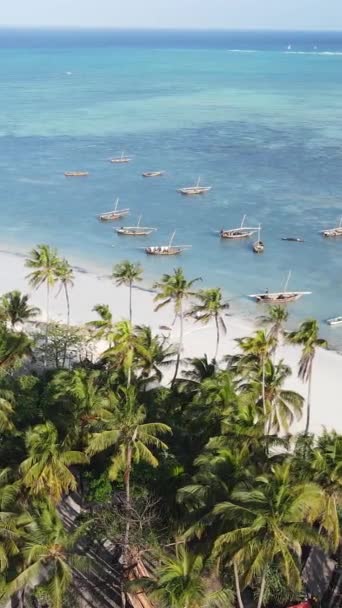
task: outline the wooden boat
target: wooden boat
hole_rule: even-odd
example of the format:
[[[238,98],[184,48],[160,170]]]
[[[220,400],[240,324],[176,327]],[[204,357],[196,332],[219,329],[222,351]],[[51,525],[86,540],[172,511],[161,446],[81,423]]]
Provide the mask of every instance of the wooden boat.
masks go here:
[[[286,304],[295,301],[299,299],[304,295],[309,295],[312,293],[308,291],[287,291],[288,284],[291,276],[291,270],[285,282],[284,289],[279,292],[270,292],[267,290],[263,293],[249,295],[249,297],[254,299],[257,303],[274,304]]]
[[[282,237],[281,239],[282,241],[299,242],[304,242],[304,240],[303,238],[293,237]]]
[[[244,227],[244,223],[246,216],[244,214],[240,227],[235,228],[226,230],[222,229],[219,234],[221,238],[230,239],[239,239],[248,238],[257,232],[258,228],[252,227]]]
[[[200,176],[195,186],[182,188],[181,188],[176,191],[180,193],[183,195],[196,195],[203,194],[211,190],[212,186],[200,186]]]
[[[321,234],[325,237],[341,237],[342,235],[342,218],[341,218],[338,226],[333,228],[322,231],[321,230]]]
[[[342,325],[342,316],[340,316],[333,318],[325,320],[327,321],[325,322],[331,326],[340,325]]]
[[[114,221],[119,219],[129,214],[129,208],[123,209],[118,209],[118,206],[119,200],[117,197],[114,210],[100,214],[98,217],[99,220],[104,222],[109,221]]]
[[[111,163],[116,164],[128,163],[129,162],[132,160],[130,157],[124,155],[123,151],[121,154],[121,156],[112,158],[110,160]]]
[[[261,228],[259,224],[258,231],[258,240],[252,245],[253,252],[259,254],[259,253],[263,253],[264,249],[264,245],[263,241],[260,240],[260,234]]]
[[[69,172],[65,172],[64,175],[66,177],[85,177],[89,175],[89,173],[87,172],[75,171],[71,171]]]
[[[191,245],[172,245],[176,232],[174,232],[171,237],[168,245],[162,246],[151,246],[145,248],[145,253],[149,255],[155,255],[164,256],[177,255],[181,253],[185,250],[191,248]]]
[[[150,234],[154,231],[156,230],[156,228],[148,227],[143,227],[140,225],[141,219],[141,215],[136,226],[119,227],[116,231],[119,235],[134,236],[146,236]]]
[[[155,177],[164,175],[165,171],[153,171],[151,172],[146,172],[142,173],[142,176],[146,178],[151,177]]]

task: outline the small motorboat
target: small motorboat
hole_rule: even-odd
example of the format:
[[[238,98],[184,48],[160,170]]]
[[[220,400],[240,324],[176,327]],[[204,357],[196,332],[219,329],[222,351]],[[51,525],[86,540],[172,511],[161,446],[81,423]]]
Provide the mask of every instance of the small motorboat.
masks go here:
[[[304,240],[303,238],[295,237],[282,237],[281,239],[282,241],[297,242],[304,242]]]
[[[339,316],[334,318],[328,319],[327,318],[326,323],[331,326],[340,325],[342,325],[342,316]]]
[[[153,171],[151,172],[146,172],[142,173],[143,178],[156,177],[164,175],[165,171]]]
[[[74,171],[68,171],[70,172],[65,172],[64,175],[66,177],[85,177],[89,175],[89,173],[88,172]]]

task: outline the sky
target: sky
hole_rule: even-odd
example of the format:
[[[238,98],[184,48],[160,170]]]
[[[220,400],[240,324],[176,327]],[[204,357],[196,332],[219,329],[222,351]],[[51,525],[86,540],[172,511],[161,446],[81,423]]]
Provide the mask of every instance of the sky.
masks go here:
[[[342,29],[342,0],[0,0],[0,25],[26,27],[38,26],[67,27],[154,28],[176,28],[269,29]]]

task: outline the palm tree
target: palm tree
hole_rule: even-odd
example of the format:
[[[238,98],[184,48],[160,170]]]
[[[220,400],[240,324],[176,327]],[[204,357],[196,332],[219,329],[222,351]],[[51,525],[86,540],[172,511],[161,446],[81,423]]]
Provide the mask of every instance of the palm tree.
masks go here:
[[[57,250],[45,244],[39,244],[36,248],[32,249],[25,263],[26,267],[33,269],[27,277],[31,286],[36,289],[46,284],[47,293],[46,308],[46,321],[45,346],[44,365],[46,366],[47,347],[48,339],[49,314],[50,298],[50,291],[54,286],[58,280],[58,269],[60,265],[60,260],[58,256]]]
[[[334,432],[329,433],[326,429],[320,436],[316,437],[312,435],[304,436],[298,436],[295,446],[293,459],[297,477],[304,481],[311,480],[318,484],[323,492],[323,501],[322,516],[320,520],[320,531],[325,530],[334,551],[336,550],[340,542],[340,520],[339,511],[342,498],[342,436]]]
[[[39,308],[28,305],[29,296],[25,294],[21,294],[19,290],[14,290],[3,295],[0,302],[1,311],[1,315],[4,319],[9,321],[13,330],[17,324],[22,324],[38,316],[41,312]]]
[[[164,274],[161,281],[155,283],[153,287],[159,291],[154,298],[154,302],[160,302],[155,309],[156,311],[173,302],[176,316],[179,318],[180,324],[180,330],[178,350],[175,371],[172,383],[173,385],[178,374],[183,343],[184,304],[186,300],[195,295],[195,293],[192,289],[193,284],[202,279],[198,278],[188,281],[185,277],[182,268],[176,268],[172,275]]]
[[[22,528],[28,521],[28,517],[20,513],[17,506],[17,498],[19,491],[19,482],[11,483],[11,470],[7,468],[0,470],[0,574],[7,570],[11,558],[18,555],[20,550],[19,546]]]
[[[26,586],[35,587],[39,585],[43,587],[54,608],[63,608],[63,597],[72,582],[74,569],[82,569],[87,561],[76,553],[76,546],[80,538],[84,534],[87,523],[73,531],[65,529],[57,510],[49,503],[35,508],[32,520],[26,527],[22,540],[21,555],[23,560],[22,571],[14,578],[7,583],[5,594],[5,599],[24,591]]]
[[[133,284],[142,281],[142,273],[143,271],[141,265],[138,263],[132,263],[126,260],[116,265],[113,268],[112,277],[116,280],[116,284],[119,286],[125,285],[129,287],[129,319],[132,324],[132,290]]]
[[[74,284],[74,280],[75,276],[72,268],[68,261],[64,258],[59,261],[57,269],[57,278],[60,283],[60,290],[63,289],[65,294],[67,309],[67,325],[70,326],[70,305],[69,288],[72,288]]]
[[[212,582],[205,570],[203,557],[190,552],[183,544],[176,544],[176,556],[171,556],[167,554],[161,556],[160,564],[157,568],[153,579],[141,579],[135,582],[134,587],[141,587],[146,590],[151,597],[156,599],[160,608],[230,608],[234,604],[233,595],[229,590],[223,589],[216,591],[210,591],[208,587]]]
[[[94,330],[94,337],[97,339],[105,339],[107,342],[110,349],[113,346],[115,333],[116,333],[115,325],[113,321],[113,317],[108,305],[98,304],[92,310],[97,313],[100,318],[96,320],[89,322],[86,324]]]
[[[309,431],[311,411],[311,397],[312,375],[314,360],[317,348],[327,348],[328,345],[326,340],[319,338],[319,326],[316,320],[312,319],[308,319],[299,326],[298,330],[287,333],[286,337],[289,343],[303,346],[299,364],[298,375],[302,380],[303,382],[307,382],[308,387],[307,400],[307,413],[306,424],[304,433],[307,435]]]
[[[0,369],[7,369],[13,367],[31,354],[31,347],[32,343],[30,338],[23,333],[11,332],[7,330],[4,326],[0,324]]]
[[[114,325],[115,332],[113,336],[114,345],[103,353],[102,357],[105,362],[113,362],[116,368],[122,368],[127,378],[127,386],[131,385],[132,371],[133,365],[137,358],[144,360],[148,360],[149,356],[148,351],[142,343],[137,333],[129,321],[120,321]]]
[[[142,369],[142,376],[150,381],[155,380],[161,383],[162,377],[162,372],[160,368],[172,365],[175,351],[171,346],[167,344],[167,338],[152,334],[152,330],[148,325],[136,326],[136,335],[141,345],[145,352],[143,356],[138,358],[138,364]]]
[[[0,433],[13,430],[14,426],[11,418],[14,412],[14,395],[12,391],[5,389],[0,388]]]
[[[30,491],[33,495],[44,496],[48,495],[52,502],[59,503],[63,494],[76,489],[77,485],[76,479],[69,469],[71,465],[84,464],[88,462],[88,458],[84,453],[73,450],[66,450],[58,437],[57,429],[50,421],[36,426],[26,432],[25,440],[28,457],[21,463],[20,468],[23,483]]]
[[[127,516],[124,543],[124,563],[127,567],[128,559],[130,522],[129,515],[131,508],[131,473],[133,464],[143,462],[153,467],[158,467],[158,460],[150,448],[167,449],[166,444],[159,439],[158,435],[172,432],[168,425],[158,422],[146,422],[146,412],[143,406],[138,404],[135,387],[131,387],[119,389],[118,402],[113,404],[111,416],[103,419],[101,430],[91,435],[87,452],[90,456],[108,449],[113,451],[109,473],[110,480],[116,480],[121,473],[123,473],[125,490],[125,506]]]
[[[272,433],[287,432],[295,419],[299,420],[302,414],[303,404],[304,398],[294,391],[288,390],[283,388],[285,382],[292,372],[290,367],[284,364],[282,359],[276,366],[269,358],[265,365],[265,392],[266,414],[268,421],[268,434]],[[262,392],[260,389],[260,371],[256,370],[255,372],[251,371],[248,381],[240,383],[240,388],[243,392],[256,393],[256,402]]]
[[[61,401],[66,400],[69,406],[72,418],[72,423],[68,433],[67,439],[73,444],[77,443],[81,449],[86,448],[90,430],[98,421],[110,415],[109,408],[113,398],[113,393],[109,392],[107,388],[101,385],[101,372],[97,370],[87,370],[82,368],[78,368],[71,371],[61,370],[53,379],[50,385],[53,397],[57,403]]]
[[[220,288],[211,288],[197,292],[196,297],[200,303],[194,306],[190,314],[194,317],[196,321],[207,325],[211,320],[215,320],[216,332],[216,347],[214,357],[215,361],[217,358],[221,331],[226,335],[227,329],[223,315],[225,311],[229,309],[229,303],[222,301],[222,292]]]
[[[261,318],[262,322],[270,326],[269,335],[276,339],[275,348],[278,344],[280,339],[284,334],[284,325],[288,319],[289,314],[287,308],[281,305],[273,305],[268,307],[268,314],[262,317]]]
[[[276,562],[288,585],[295,590],[301,590],[301,547],[306,544],[311,546],[324,544],[317,531],[312,527],[312,523],[321,511],[322,492],[318,485],[311,483],[295,483],[292,478],[290,463],[272,466],[271,476],[260,476],[255,481],[255,486],[250,490],[234,489],[229,500],[216,504],[212,513],[218,520],[218,526],[224,525],[230,528],[227,532],[219,533],[214,545],[214,557],[233,563],[235,571],[235,579],[240,608],[243,607],[240,590],[240,580],[245,587],[258,579],[262,580],[257,607],[262,608],[265,588],[267,567]],[[239,576],[238,569],[242,571]]]
[[[267,414],[265,388],[265,383],[266,363],[275,345],[275,338],[266,334],[264,330],[259,330],[251,337],[247,337],[237,340],[241,350],[247,357],[251,357],[255,361],[259,361],[262,373],[261,396],[262,396],[263,414],[266,418]]]

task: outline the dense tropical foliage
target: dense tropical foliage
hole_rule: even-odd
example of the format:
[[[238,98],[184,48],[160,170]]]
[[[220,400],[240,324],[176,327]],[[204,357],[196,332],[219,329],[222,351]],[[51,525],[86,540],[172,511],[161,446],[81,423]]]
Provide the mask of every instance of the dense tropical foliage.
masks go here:
[[[311,592],[302,573],[313,548],[337,562],[341,556],[340,530],[342,495],[342,435],[326,431],[317,437],[309,433],[311,386],[316,349],[327,344],[319,338],[319,325],[312,319],[288,333],[288,310],[272,306],[253,335],[239,339],[234,354],[228,353],[223,339],[229,328],[225,318],[228,307],[219,288],[196,291],[196,280],[189,280],[179,268],[154,284],[156,307],[172,305],[179,324],[179,342],[175,345],[146,325],[137,326],[132,323],[132,290],[141,277],[141,268],[127,262],[117,265],[112,274],[118,284],[129,286],[128,320],[116,319],[109,303],[95,306],[96,317],[81,328],[70,325],[70,295],[75,279],[72,267],[52,248],[41,244],[28,255],[29,283],[33,288],[46,287],[46,324],[39,320],[39,311],[30,304],[29,297],[16,291],[3,295],[0,307],[0,604],[54,608],[76,606],[81,593],[93,605],[119,605],[137,608],[285,608]],[[185,359],[183,349],[184,321],[188,317],[211,327],[216,334],[215,358]],[[285,340],[302,348],[298,375],[308,384],[308,400],[287,387],[292,370],[279,356],[279,347]],[[67,307],[66,324],[49,322],[49,304],[52,290],[64,292]],[[303,432],[294,434],[294,425]]]

